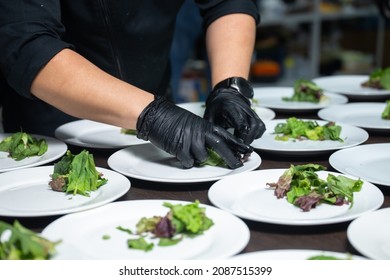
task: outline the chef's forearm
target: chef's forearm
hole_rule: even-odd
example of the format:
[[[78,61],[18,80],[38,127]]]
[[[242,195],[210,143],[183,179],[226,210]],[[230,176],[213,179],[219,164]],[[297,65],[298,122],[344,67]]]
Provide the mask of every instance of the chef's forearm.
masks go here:
[[[31,89],[32,94],[38,98],[75,117],[89,119],[114,125],[127,128],[135,128],[137,119],[143,108],[153,100],[153,95],[120,80],[104,72],[78,54],[73,51],[68,49],[64,49],[53,58],[39,73],[33,82]]]
[[[220,81],[231,76],[240,76],[246,78],[249,76],[250,65],[253,52],[256,34],[256,24],[254,19],[252,16],[244,14],[232,14],[220,18],[212,23],[208,28],[206,37],[206,41],[208,49],[208,53],[212,74],[212,82],[213,86]]]

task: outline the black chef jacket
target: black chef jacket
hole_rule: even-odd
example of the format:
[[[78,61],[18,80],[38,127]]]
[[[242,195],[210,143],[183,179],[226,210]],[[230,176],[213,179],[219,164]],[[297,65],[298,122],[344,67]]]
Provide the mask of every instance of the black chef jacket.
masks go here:
[[[76,119],[33,97],[30,92],[31,84],[40,69],[54,56],[64,48],[71,48],[105,71],[118,78],[154,94],[162,95],[166,93],[169,82],[169,52],[173,35],[175,19],[183,0],[51,0],[0,0],[0,77],[6,81],[1,93],[3,101],[3,123],[6,132],[14,132],[22,130],[26,132],[45,135],[54,135],[54,130],[60,125]],[[217,18],[230,13],[244,13],[252,15],[258,23],[259,17],[255,1],[247,0],[198,0],[197,2],[204,20],[204,29]]]

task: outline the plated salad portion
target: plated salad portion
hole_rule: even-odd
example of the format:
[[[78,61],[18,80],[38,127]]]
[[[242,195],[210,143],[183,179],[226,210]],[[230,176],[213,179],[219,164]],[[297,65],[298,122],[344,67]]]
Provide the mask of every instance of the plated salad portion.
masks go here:
[[[294,92],[292,96],[290,97],[283,97],[282,100],[286,101],[290,101],[307,102],[318,103],[326,99],[326,97],[322,88],[321,88],[313,82],[309,80],[304,79],[300,79],[295,81],[294,86]]]
[[[16,220],[12,225],[2,221],[0,221],[0,260],[44,260],[48,259],[55,254],[55,246],[60,243],[60,241],[54,242],[44,238],[23,226]]]
[[[38,139],[29,134],[22,132],[17,132],[8,137],[4,139],[0,142],[0,151],[9,153],[9,157],[15,159],[13,160],[19,161],[29,157],[36,156],[40,156],[47,152],[48,148],[47,140],[43,139]]]
[[[215,224],[213,220],[206,216],[205,208],[199,206],[199,202],[197,199],[194,203],[184,204],[172,204],[168,202],[164,202],[162,205],[170,209],[165,216],[160,216],[144,217],[140,219],[136,225],[136,229],[132,230],[122,226],[118,226],[117,229],[126,233],[131,236],[127,241],[128,248],[142,250],[147,252],[153,249],[155,245],[160,246],[171,246],[176,244],[183,240],[183,238],[188,237],[193,238],[202,234]],[[102,239],[109,240],[110,236],[104,235]]]
[[[278,199],[282,198],[286,198],[288,202],[300,208],[304,211],[309,211],[321,203],[325,203],[333,205],[342,205],[349,204],[352,208],[354,199],[354,192],[358,192],[362,189],[363,181],[359,179],[355,180],[341,175],[336,176],[330,173],[328,175],[326,180],[321,179],[316,172],[321,171],[326,169],[323,165],[311,164],[297,165],[298,166],[291,165],[279,178],[277,182],[266,183],[268,187],[273,190],[275,195]]]
[[[51,174],[51,180],[49,183],[50,187],[55,191],[77,194],[88,196],[90,192],[97,190],[98,188],[107,183],[107,179],[103,178],[103,174],[99,173],[96,168],[93,156],[88,151],[84,150],[77,155],[73,155],[69,150],[66,154],[60,161],[54,164],[53,174]]]
[[[384,69],[380,68],[375,70],[370,74],[369,79],[361,84],[364,87],[377,89],[384,90],[390,90],[390,67]]]
[[[344,142],[340,137],[341,131],[341,126],[337,125],[333,122],[329,122],[324,125],[320,125],[314,120],[302,120],[295,117],[290,117],[283,123],[279,123],[274,127],[275,140],[288,141],[289,139],[302,140],[312,140],[316,141],[329,140]]]
[[[390,100],[387,100],[386,103],[385,109],[383,111],[381,115],[382,119],[390,120]]]

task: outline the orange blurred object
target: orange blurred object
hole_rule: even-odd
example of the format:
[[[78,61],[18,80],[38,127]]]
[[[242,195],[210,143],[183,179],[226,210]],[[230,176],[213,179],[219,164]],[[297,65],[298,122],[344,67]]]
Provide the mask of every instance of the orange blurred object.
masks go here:
[[[251,66],[251,72],[252,76],[256,77],[271,76],[277,76],[279,75],[281,71],[281,67],[280,66],[277,62],[270,60],[261,60],[263,61],[258,61],[254,62]]]

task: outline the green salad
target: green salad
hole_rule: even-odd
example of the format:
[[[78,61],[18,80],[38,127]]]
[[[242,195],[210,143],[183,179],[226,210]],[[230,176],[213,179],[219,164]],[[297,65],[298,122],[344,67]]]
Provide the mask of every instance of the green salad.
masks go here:
[[[275,140],[286,141],[290,139],[301,140],[313,140],[318,141],[327,140],[331,140],[343,142],[343,139],[340,138],[341,130],[341,126],[337,125],[333,122],[329,122],[324,125],[319,125],[317,121],[311,120],[301,120],[294,117],[290,117],[283,123],[279,123],[274,127]]]
[[[385,109],[383,111],[381,115],[382,119],[390,120],[390,100],[387,100],[386,103]]]
[[[60,242],[52,242],[42,237],[21,225],[18,221],[15,221],[13,225],[0,221],[0,260],[45,260],[50,258],[55,252],[55,246]]]
[[[326,180],[320,178],[317,173],[318,172],[326,169],[323,165],[311,164],[297,165],[298,166],[291,165],[289,169],[286,169],[276,182],[267,183],[267,186],[274,190],[274,193],[277,198],[282,198],[286,197],[288,202],[300,208],[304,211],[309,211],[321,203],[325,203],[333,205],[342,205],[349,204],[352,208],[354,200],[354,192],[358,192],[361,190],[363,183],[360,179],[356,180],[351,179],[342,175],[336,176],[330,173],[327,176]]]
[[[313,82],[309,80],[304,79],[300,79],[295,81],[294,86],[294,92],[292,96],[290,97],[284,97],[281,99],[285,101],[289,101],[308,102],[317,103],[321,102],[324,98],[326,98],[324,94],[323,89],[321,88]]]
[[[390,90],[390,67],[388,67],[383,69],[381,68],[374,70],[370,75],[368,80],[362,83],[362,87],[366,87],[378,89]]]
[[[22,132],[17,132],[8,137],[7,137],[0,142],[0,151],[7,152],[9,153],[9,157],[15,159],[13,160],[19,161],[29,157],[36,156],[40,156],[44,154],[48,149],[48,145],[45,139],[38,139],[34,137],[29,134]]]
[[[62,157],[60,161],[54,164],[54,169],[49,184],[53,190],[63,192],[83,195],[88,196],[90,192],[97,190],[98,188],[107,183],[108,180],[104,178],[102,174],[97,171],[93,156],[88,151],[84,150],[77,155],[73,155],[70,151],[67,151],[66,155]]]
[[[348,253],[347,257],[343,258],[330,255],[318,255],[312,256],[306,259],[309,260],[352,260],[352,255],[351,257]]]
[[[190,237],[193,238],[202,234],[214,225],[214,221],[207,217],[205,212],[205,208],[199,206],[199,202],[197,199],[195,202],[186,204],[173,204],[166,202],[163,205],[169,209],[165,216],[142,217],[136,225],[136,229],[132,230],[118,225],[117,229],[131,235],[132,237],[128,239],[127,244],[130,249],[136,249],[145,251],[149,251],[153,249],[155,245],[160,246],[171,246],[177,244],[186,237]],[[109,240],[108,236],[103,236],[103,240]]]

